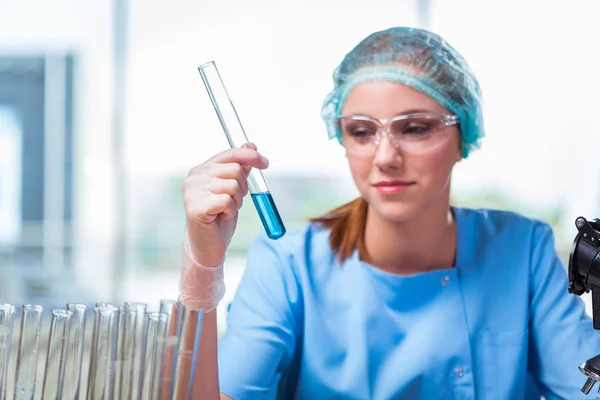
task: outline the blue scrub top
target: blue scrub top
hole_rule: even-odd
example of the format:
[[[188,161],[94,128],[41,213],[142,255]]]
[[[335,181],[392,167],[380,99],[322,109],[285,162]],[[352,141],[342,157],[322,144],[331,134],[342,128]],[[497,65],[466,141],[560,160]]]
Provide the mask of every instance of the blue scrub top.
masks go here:
[[[555,251],[552,229],[546,224],[511,212],[454,208],[458,234],[456,268],[403,276],[387,273],[361,261],[356,253],[340,265],[329,245],[329,231],[309,223],[301,230],[274,241],[261,234],[249,250],[246,268],[228,315],[228,327],[219,344],[220,391],[236,400],[273,398],[277,390],[283,399],[323,399],[539,399],[540,392],[548,399],[594,398],[595,388],[587,398],[580,390],[586,378],[578,369],[579,364],[600,353],[600,333],[594,330],[580,298],[567,292],[567,273]]]

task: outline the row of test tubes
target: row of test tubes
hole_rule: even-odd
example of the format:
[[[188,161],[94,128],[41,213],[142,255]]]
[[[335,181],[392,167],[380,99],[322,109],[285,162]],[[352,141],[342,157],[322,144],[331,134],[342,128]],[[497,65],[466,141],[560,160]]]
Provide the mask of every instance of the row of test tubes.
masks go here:
[[[87,307],[83,304],[68,304],[65,309],[53,309],[47,340],[46,358],[41,379],[38,378],[39,354],[43,353],[42,344],[43,307],[39,305],[22,305],[20,315],[20,330],[15,331],[16,309],[12,304],[0,304],[0,400],[10,398],[10,388],[14,400],[82,399],[93,400],[125,399],[136,400],[192,399],[194,389],[194,365],[199,346],[202,313],[189,309],[172,300],[162,300],[158,311],[149,311],[144,303],[127,302],[120,306],[107,303],[96,303],[90,316],[93,320],[91,343],[86,343],[86,321],[88,317]],[[11,360],[11,348],[13,344],[13,333],[17,333],[18,341],[16,360]]]

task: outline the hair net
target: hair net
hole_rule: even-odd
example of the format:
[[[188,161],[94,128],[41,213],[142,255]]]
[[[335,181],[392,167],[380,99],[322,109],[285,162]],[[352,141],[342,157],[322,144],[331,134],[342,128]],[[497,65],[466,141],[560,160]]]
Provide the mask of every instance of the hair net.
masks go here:
[[[382,80],[403,83],[430,96],[442,106],[460,118],[463,157],[467,157],[471,150],[480,146],[480,140],[484,135],[480,86],[474,74],[464,58],[440,36],[425,30],[406,27],[396,27],[374,33],[367,37],[352,50],[335,70],[333,76],[334,88],[327,96],[323,105],[321,115],[327,125],[329,138],[337,137],[341,142],[341,134],[335,120],[341,113],[345,100],[353,87],[362,82]]]

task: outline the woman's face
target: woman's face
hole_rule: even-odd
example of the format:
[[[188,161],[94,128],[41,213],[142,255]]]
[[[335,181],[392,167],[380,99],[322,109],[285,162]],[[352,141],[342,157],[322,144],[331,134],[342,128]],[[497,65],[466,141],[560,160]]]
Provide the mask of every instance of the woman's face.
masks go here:
[[[448,202],[448,194],[451,175],[454,164],[461,160],[459,125],[445,126],[437,133],[443,138],[436,146],[417,152],[403,149],[401,144],[398,149],[393,145],[387,135],[383,134],[372,156],[358,155],[347,151],[348,162],[356,185],[362,196],[377,213],[386,220],[397,222],[409,220],[424,211],[433,204],[440,201]],[[343,115],[362,115],[384,120],[400,115],[421,112],[452,115],[451,113],[430,97],[404,84],[381,81],[362,83],[354,87],[347,98],[342,111]]]

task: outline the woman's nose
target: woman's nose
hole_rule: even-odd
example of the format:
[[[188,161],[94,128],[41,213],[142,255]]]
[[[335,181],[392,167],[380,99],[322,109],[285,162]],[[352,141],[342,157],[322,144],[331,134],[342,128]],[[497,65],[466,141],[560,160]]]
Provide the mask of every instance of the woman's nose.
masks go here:
[[[399,167],[403,163],[403,159],[400,153],[397,148],[393,145],[387,132],[383,131],[380,135],[375,154],[374,159],[374,165],[380,169],[395,168]]]

